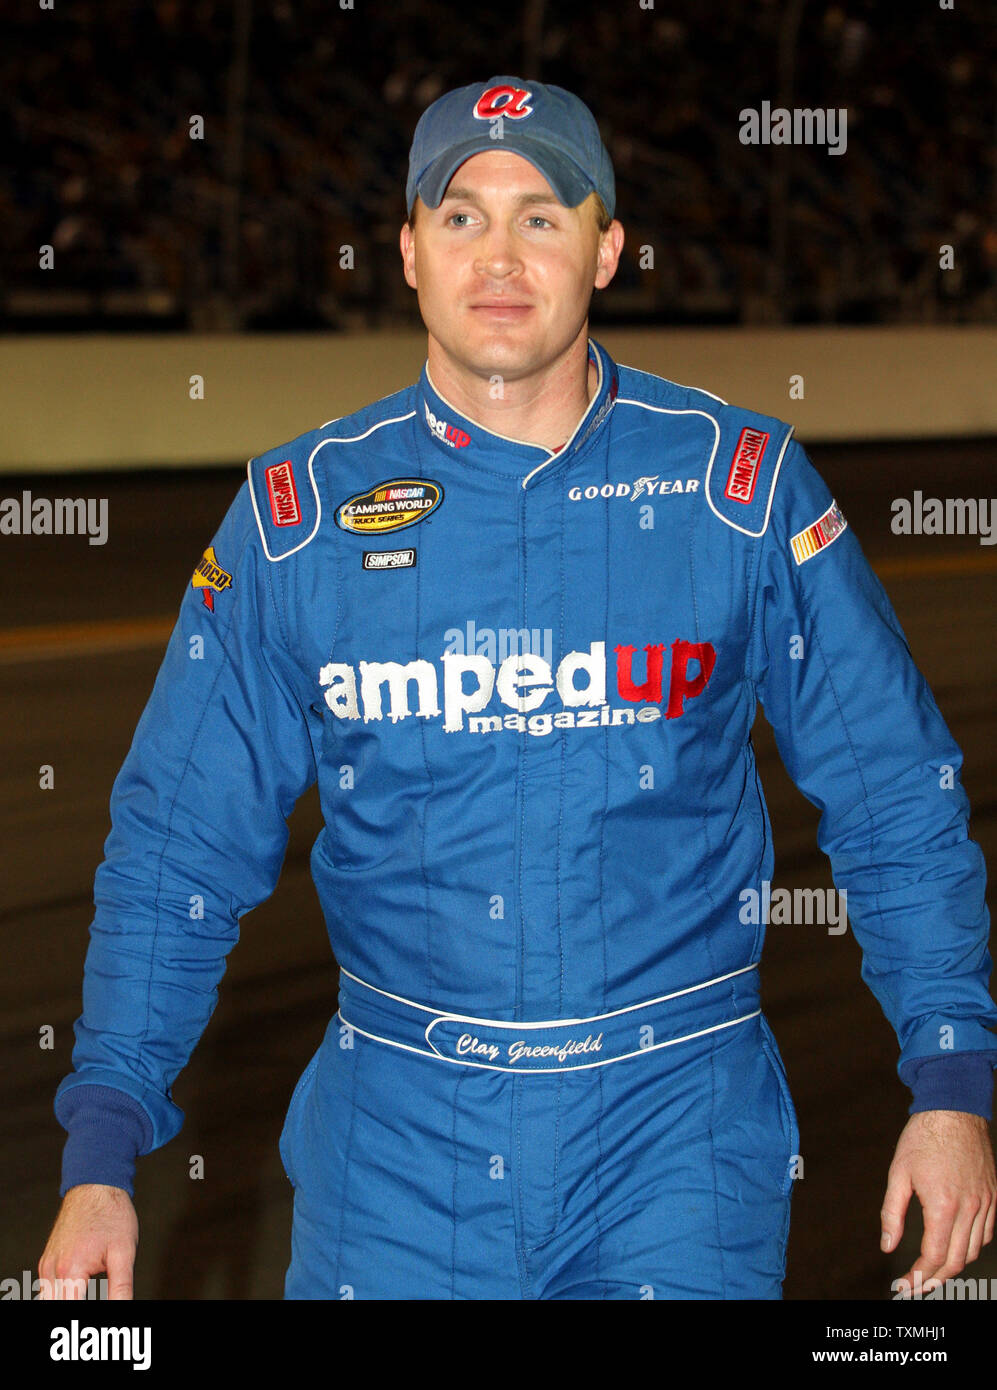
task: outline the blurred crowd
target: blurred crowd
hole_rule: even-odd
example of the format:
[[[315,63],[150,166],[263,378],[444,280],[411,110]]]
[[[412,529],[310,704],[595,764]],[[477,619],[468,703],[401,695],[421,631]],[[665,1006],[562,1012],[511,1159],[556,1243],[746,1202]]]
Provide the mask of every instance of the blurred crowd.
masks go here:
[[[987,0],[959,0],[954,9],[824,0],[700,0],[695,4],[533,0],[469,9],[435,0],[357,0],[351,9],[334,0],[58,0],[51,11],[27,4],[4,22],[0,56],[0,120],[5,158],[0,169],[0,313],[6,330],[71,320],[89,328],[144,321],[194,329],[356,327],[418,323],[414,294],[402,280],[397,244],[410,138],[420,111],[441,92],[500,72],[522,73],[570,87],[593,107],[614,160],[626,246],[617,281],[598,298],[596,318],[659,323],[970,321],[992,318],[997,304],[993,77],[997,56]],[[774,105],[848,108],[847,153],[837,157],[818,147],[742,145],[739,112],[767,100]],[[240,86],[240,15],[247,30],[244,87]],[[38,268],[42,245],[54,247],[53,269]],[[942,245],[953,246],[951,270],[938,266]],[[191,117],[203,117],[204,139],[191,139]]]

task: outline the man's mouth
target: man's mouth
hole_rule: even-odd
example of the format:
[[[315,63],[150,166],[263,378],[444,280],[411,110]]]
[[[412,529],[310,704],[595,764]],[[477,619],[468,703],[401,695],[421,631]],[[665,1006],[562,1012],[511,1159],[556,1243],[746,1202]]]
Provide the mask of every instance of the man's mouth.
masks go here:
[[[500,318],[519,319],[525,316],[532,309],[532,305],[519,301],[510,301],[499,298],[483,300],[470,304],[471,311],[489,318]]]

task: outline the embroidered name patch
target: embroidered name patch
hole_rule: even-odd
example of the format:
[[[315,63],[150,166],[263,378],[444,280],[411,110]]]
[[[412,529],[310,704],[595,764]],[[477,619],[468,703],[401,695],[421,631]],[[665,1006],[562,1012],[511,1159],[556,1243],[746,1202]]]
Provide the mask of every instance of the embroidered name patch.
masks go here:
[[[827,511],[814,523],[793,537],[791,541],[791,546],[796,564],[800,565],[831,543],[846,529],[847,523],[835,501],[833,501]]]

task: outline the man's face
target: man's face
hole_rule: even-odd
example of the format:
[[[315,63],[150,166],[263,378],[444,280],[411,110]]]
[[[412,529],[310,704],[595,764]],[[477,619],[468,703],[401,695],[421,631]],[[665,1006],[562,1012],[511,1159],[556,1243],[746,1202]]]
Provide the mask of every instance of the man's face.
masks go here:
[[[553,362],[575,341],[586,321],[592,290],[607,285],[615,272],[623,239],[622,227],[615,221],[606,233],[598,233],[594,193],[575,209],[559,203],[549,183],[527,160],[509,150],[477,153],[457,169],[438,208],[430,209],[417,199],[415,231],[402,227],[401,244],[406,282],[417,291],[421,314],[429,333],[454,363],[482,377],[501,375],[505,381],[526,377]]]

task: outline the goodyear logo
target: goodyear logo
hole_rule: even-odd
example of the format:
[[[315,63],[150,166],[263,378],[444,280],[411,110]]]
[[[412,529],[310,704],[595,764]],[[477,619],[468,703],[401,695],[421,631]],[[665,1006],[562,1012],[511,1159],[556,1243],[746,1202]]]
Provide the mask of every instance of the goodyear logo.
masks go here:
[[[365,492],[351,497],[337,507],[335,517],[337,525],[346,530],[365,535],[378,535],[410,526],[422,520],[438,507],[443,499],[443,488],[431,480],[402,478],[385,481]]]
[[[193,588],[203,590],[204,606],[214,612],[214,592],[220,593],[232,586],[232,575],[219,565],[213,547],[209,546],[195,568],[191,582]]]

